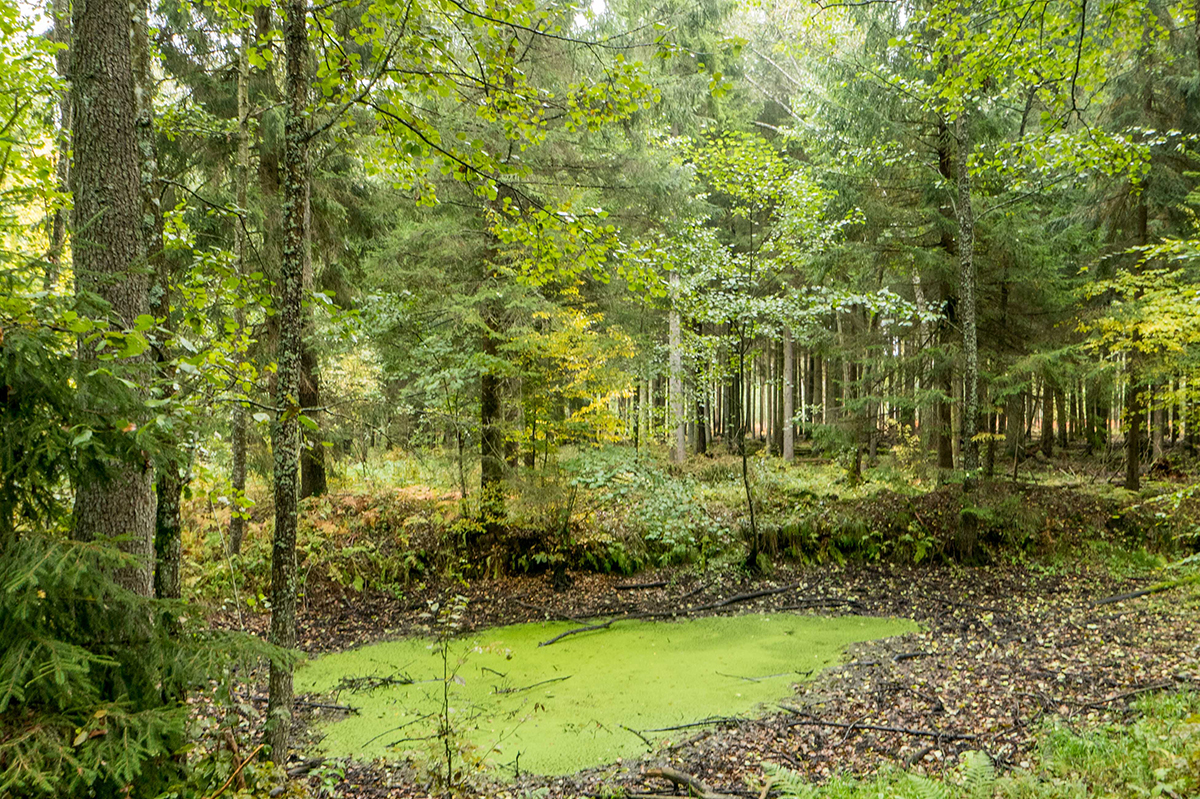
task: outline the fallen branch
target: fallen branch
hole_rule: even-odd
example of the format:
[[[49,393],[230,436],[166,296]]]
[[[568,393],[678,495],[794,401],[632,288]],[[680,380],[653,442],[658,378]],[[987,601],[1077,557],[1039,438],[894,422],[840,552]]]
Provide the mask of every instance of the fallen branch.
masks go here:
[[[293,699],[293,704],[299,706],[321,709],[334,710],[351,713],[359,714],[359,708],[347,705],[324,703],[297,699]],[[253,696],[251,699],[258,702],[267,702],[268,698],[264,696]]]
[[[819,726],[855,730],[866,730],[897,733],[920,737],[927,737],[942,740],[974,740],[978,737],[973,734],[967,734],[889,726],[858,723],[829,722],[812,719],[793,719],[785,726]]]
[[[264,748],[265,744],[258,744],[251,752],[234,770],[222,786],[214,793],[210,795],[208,799],[217,799],[233,782],[247,764]]]
[[[779,606],[778,610],[808,609],[822,607],[835,607],[843,605],[847,605],[857,607],[862,607],[862,603],[857,600],[837,598],[815,598],[791,604]]]
[[[655,767],[646,769],[643,773],[644,778],[656,778],[668,780],[678,787],[686,788],[688,796],[697,797],[701,799],[734,799],[729,795],[712,792],[704,782],[697,777],[669,767]],[[657,796],[651,794],[641,796]]]
[[[526,691],[543,685],[557,682],[569,679],[573,675],[567,675],[543,680],[530,685],[518,688],[496,688],[492,694],[511,694]]]
[[[615,618],[605,622],[571,629],[538,644],[539,647],[547,646],[555,643],[569,636],[581,633],[598,630],[606,629],[617,621],[635,618],[641,618],[640,614],[636,615],[629,615]]]
[[[664,732],[681,730],[704,726],[708,726],[726,723],[739,723],[745,720],[735,717],[710,717],[700,721],[659,728],[655,728],[643,730],[642,732]]]
[[[622,724],[618,724],[619,727],[633,734],[642,740],[646,744],[648,751],[652,751],[654,748],[653,742],[648,739],[639,731]]]
[[[684,609],[656,611],[619,616],[604,622],[572,629],[540,643],[539,647],[548,646],[572,635],[609,628],[613,624],[618,621],[686,615],[716,609],[737,603],[785,592],[799,587],[803,583],[795,582],[782,587],[767,589],[736,595],[719,601]]]
[[[623,584],[618,584],[613,586],[614,589],[619,591],[644,590],[664,587],[668,585],[669,581],[665,580],[641,583]]]
[[[1106,705],[1117,701],[1145,693],[1162,690],[1171,687],[1175,685],[1176,681],[1174,678],[1153,683],[1100,700],[1088,703],[1084,703],[1082,706],[1087,708],[1100,709]]]
[[[1179,587],[1200,582],[1200,575],[1192,575],[1187,577],[1176,580],[1158,583],[1147,588],[1092,601],[1089,605],[1093,607],[1116,603],[1128,600],[1159,593]]]

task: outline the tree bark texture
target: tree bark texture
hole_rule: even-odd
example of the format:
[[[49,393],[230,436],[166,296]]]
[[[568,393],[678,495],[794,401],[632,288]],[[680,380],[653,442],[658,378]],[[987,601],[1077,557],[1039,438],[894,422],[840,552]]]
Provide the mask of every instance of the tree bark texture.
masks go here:
[[[296,644],[296,609],[297,589],[296,546],[300,441],[300,375],[303,346],[303,286],[310,256],[310,186],[308,106],[308,45],[305,0],[287,0],[283,34],[286,52],[286,99],[288,104],[285,126],[283,232],[278,312],[279,330],[275,399],[276,413],[273,425],[275,523],[272,552],[271,617],[270,640],[277,646],[291,650]],[[287,757],[293,706],[293,676],[291,667],[272,663],[269,680],[267,743],[273,760],[282,764]]]
[[[130,328],[137,317],[150,311],[149,284],[143,242],[135,83],[132,61],[130,5],[114,0],[77,0],[73,12],[73,47],[71,57],[74,166],[71,170],[74,205],[72,246],[77,294],[96,294],[106,305],[111,327]],[[120,569],[115,578],[126,588],[148,597],[152,590],[155,503],[152,466],[147,456],[108,459],[102,464],[104,475],[93,472],[80,480],[76,493],[73,535],[83,540],[121,536],[120,548],[139,559],[136,565]],[[110,411],[86,390],[87,376],[97,364],[97,351],[80,341],[80,403],[97,418],[110,418]],[[134,382],[143,382],[150,372],[147,356],[126,360]]]
[[[794,378],[795,368],[794,347],[791,329],[784,329],[783,359],[783,396],[782,419],[783,432],[782,445],[782,456],[785,461],[792,461],[794,457],[794,435],[795,425],[793,420],[795,415],[794,397]]]
[[[687,448],[685,424],[685,410],[682,375],[682,335],[680,314],[678,309],[673,303],[669,313],[669,384],[671,425],[673,429],[674,441],[670,457],[674,462],[681,463],[686,459]],[[672,272],[669,279],[674,290],[678,292],[679,278],[678,273]]]
[[[242,30],[238,54],[237,99],[238,129],[237,160],[235,167],[235,196],[239,213],[245,214],[248,203],[248,191],[250,160],[249,97],[251,30]],[[233,407],[231,426],[231,446],[232,450],[231,481],[235,499],[244,497],[247,476],[248,414],[245,406],[238,401]],[[239,277],[244,280],[249,273],[246,262],[249,243],[244,216],[235,226],[235,252]],[[239,506],[235,505],[230,521],[228,547],[230,554],[239,554],[244,539],[246,526]],[[246,335],[246,319],[244,306],[235,307],[235,323],[240,337]],[[245,362],[245,350],[239,346],[239,362]]]
[[[958,144],[957,183],[958,194],[957,211],[959,234],[957,243],[960,271],[959,317],[963,340],[962,464],[968,475],[979,469],[979,448],[975,437],[978,431],[979,402],[978,391],[979,376],[976,313],[976,295],[977,281],[974,257],[974,221],[968,160],[972,147],[971,117],[965,107],[956,118]]]

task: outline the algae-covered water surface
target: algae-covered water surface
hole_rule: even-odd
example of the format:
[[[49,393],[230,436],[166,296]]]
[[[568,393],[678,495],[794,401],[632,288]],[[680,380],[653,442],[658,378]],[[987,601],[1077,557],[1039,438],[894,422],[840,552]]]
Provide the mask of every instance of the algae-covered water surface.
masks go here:
[[[847,616],[828,618],[788,614],[748,615],[669,622],[621,622],[605,630],[575,635],[543,648],[537,644],[578,625],[567,622],[530,623],[480,631],[448,643],[450,681],[443,681],[443,660],[437,643],[416,639],[377,644],[326,656],[307,664],[297,674],[297,690],[326,693],[340,688],[339,701],[359,708],[359,713],[327,725],[322,747],[330,755],[365,759],[427,749],[426,741],[436,730],[445,687],[449,691],[450,725],[495,764],[512,764],[519,757],[519,770],[548,775],[563,774],[645,752],[645,740],[680,739],[687,731],[657,731],[713,717],[754,713],[758,705],[788,696],[794,683],[834,663],[849,643],[901,634],[917,628],[905,620]]]

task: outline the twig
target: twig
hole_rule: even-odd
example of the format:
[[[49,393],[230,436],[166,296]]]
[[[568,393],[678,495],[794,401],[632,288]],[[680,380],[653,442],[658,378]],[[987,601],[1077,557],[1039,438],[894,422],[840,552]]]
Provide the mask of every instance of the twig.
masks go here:
[[[648,739],[639,731],[622,724],[618,724],[618,726],[640,738],[646,745],[649,751],[652,751],[654,747],[653,743]]]
[[[259,743],[251,752],[234,770],[222,786],[214,793],[210,795],[208,799],[217,799],[232,783],[246,765],[264,748],[265,744]]]
[[[664,580],[651,582],[626,584],[618,584],[613,586],[614,590],[622,591],[651,589],[664,587],[668,585],[670,581]]]
[[[496,688],[492,694],[508,694],[526,691],[543,685],[557,682],[569,679],[572,675],[556,677],[540,681],[530,685],[518,688]]]
[[[842,729],[856,729],[899,733],[913,736],[947,740],[975,740],[977,735],[898,727],[883,725],[864,724],[856,722],[852,724],[840,722],[830,722],[811,719],[793,719],[787,723],[787,726],[824,726]]]
[[[710,726],[725,723],[739,723],[744,720],[736,717],[711,717],[700,721],[688,723],[660,728],[655,728],[643,730],[643,732],[664,732],[681,730],[704,726]]]
[[[1110,604],[1159,593],[1179,587],[1200,582],[1200,575],[1193,575],[1177,580],[1164,582],[1156,584],[1144,589],[1092,601],[1089,605],[1093,607]]]
[[[640,617],[638,616],[622,616],[602,623],[571,629],[538,644],[539,647],[547,646],[555,643],[567,637],[572,635],[595,630],[606,629],[617,621]]]

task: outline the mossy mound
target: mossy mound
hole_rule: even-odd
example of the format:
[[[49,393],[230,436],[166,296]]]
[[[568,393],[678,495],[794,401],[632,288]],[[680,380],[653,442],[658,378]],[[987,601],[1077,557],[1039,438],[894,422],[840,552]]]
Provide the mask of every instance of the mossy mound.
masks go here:
[[[620,621],[608,629],[571,636],[547,647],[537,645],[577,625],[565,622],[523,624],[481,631],[448,644],[450,680],[444,680],[441,647],[429,640],[414,639],[379,644],[320,658],[297,672],[297,689],[324,694],[340,690],[339,701],[359,708],[359,713],[326,726],[322,748],[330,755],[365,759],[430,753],[442,708],[443,690],[448,690],[449,719],[456,738],[473,745],[474,758],[513,770],[543,774],[564,774],[645,752],[648,740],[679,739],[688,731],[663,729],[716,717],[753,714],[760,705],[787,696],[793,684],[836,662],[847,644],[911,632],[916,624],[904,620],[851,616],[828,618],[790,614],[749,615],[670,622]]]

